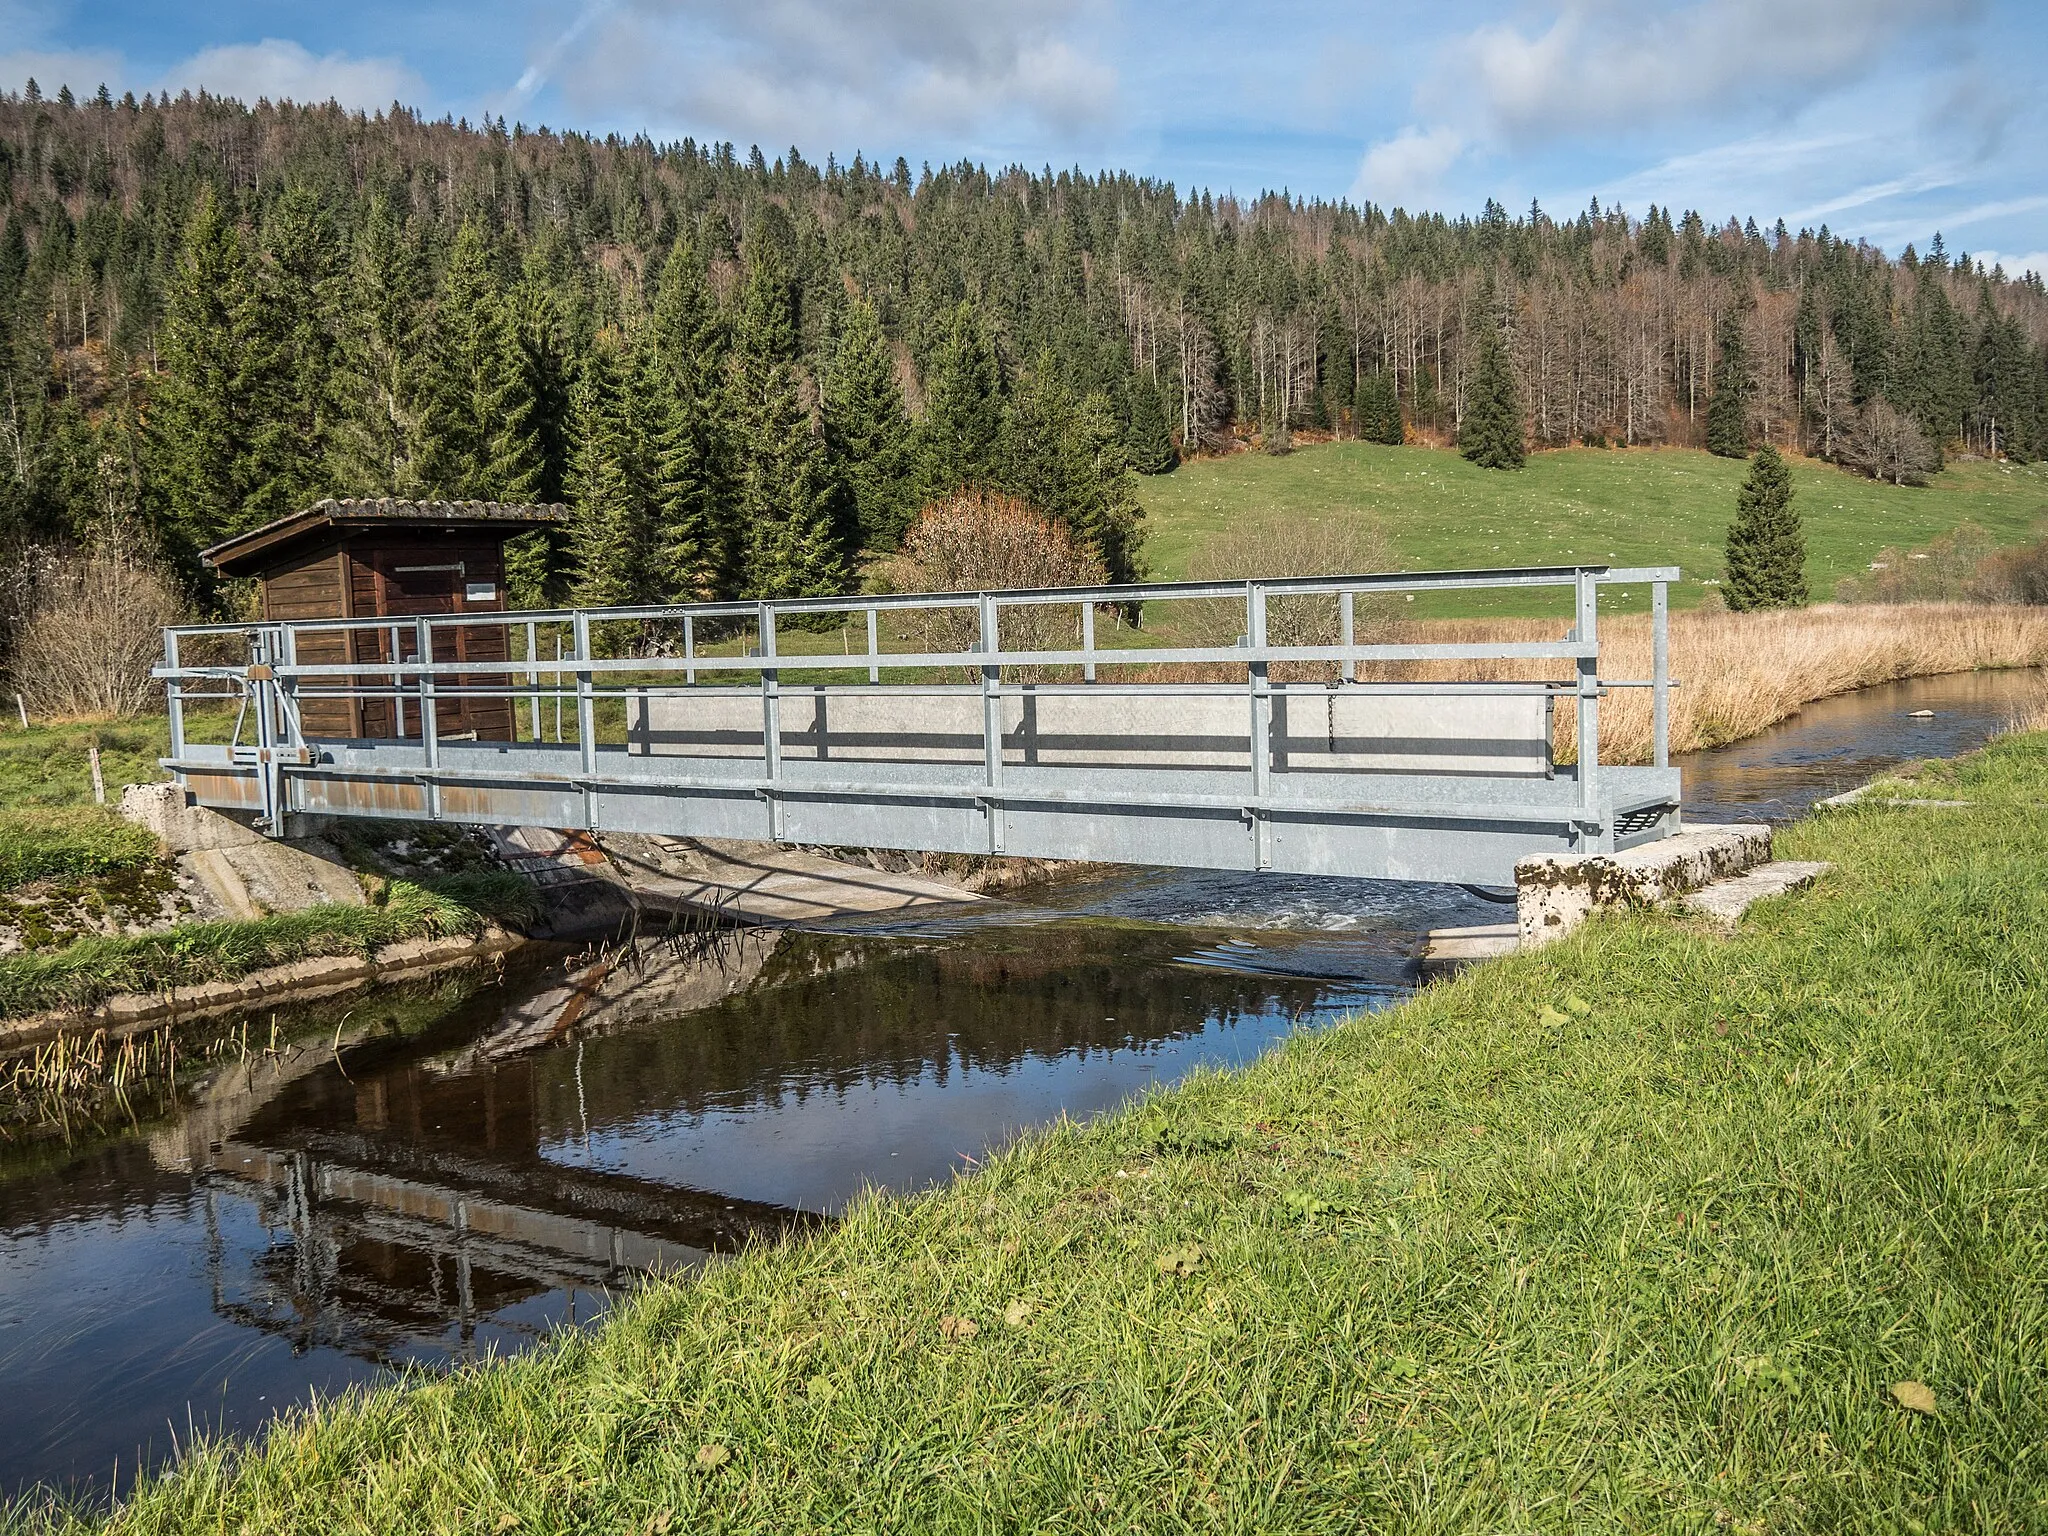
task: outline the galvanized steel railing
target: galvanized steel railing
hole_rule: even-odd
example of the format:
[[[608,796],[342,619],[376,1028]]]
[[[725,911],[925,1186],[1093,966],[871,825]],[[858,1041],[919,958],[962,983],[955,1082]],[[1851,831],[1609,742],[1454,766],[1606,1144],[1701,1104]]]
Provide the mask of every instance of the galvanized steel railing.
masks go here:
[[[418,740],[425,779],[441,767],[443,709],[483,699],[508,701],[515,739],[544,744],[544,704],[554,705],[556,742],[566,748],[564,710],[572,708],[580,778],[599,777],[598,708],[603,701],[669,695],[746,677],[759,693],[764,772],[758,787],[773,806],[783,780],[781,706],[784,671],[859,675],[869,690],[891,691],[883,676],[968,669],[983,700],[982,792],[999,798],[1004,790],[1002,698],[1023,686],[1003,678],[1022,669],[1079,671],[1077,681],[1033,683],[1035,692],[1242,695],[1250,759],[1249,804],[1261,805],[1272,790],[1271,739],[1274,695],[1305,686],[1274,679],[1273,668],[1290,663],[1335,664],[1346,685],[1386,693],[1542,692],[1572,699],[1577,725],[1576,818],[1590,827],[1601,821],[1600,700],[1607,688],[1651,688],[1655,767],[1669,766],[1668,588],[1678,569],[1587,566],[929,594],[885,595],[176,627],[165,630],[165,664],[155,671],[168,690],[173,770],[202,767],[186,737],[186,706],[196,698],[232,698],[240,708],[226,760],[260,772],[262,817],[273,822],[285,805],[284,776],[314,763],[316,742],[303,727],[305,705],[316,700],[390,701],[396,740]],[[1357,603],[1382,595],[1528,587],[1570,590],[1575,623],[1564,639],[1537,642],[1381,643],[1357,639]],[[1243,602],[1244,626],[1236,645],[1146,648],[1097,644],[1099,613],[1190,601]],[[1599,589],[1621,583],[1651,587],[1652,677],[1611,679],[1600,674]],[[1358,682],[1358,670],[1368,663],[1551,660],[1572,664],[1569,681]],[[960,650],[884,651],[883,618],[946,611],[971,612],[975,643]],[[1334,645],[1269,643],[1269,612],[1274,601],[1336,597],[1340,637]],[[1001,643],[1005,612],[1051,606],[1075,608],[1078,646],[1015,650]],[[777,642],[792,626],[834,615],[863,621],[865,647],[840,653],[785,653]],[[1243,682],[1104,682],[1103,669],[1179,664],[1243,666]],[[675,654],[601,655],[595,638],[623,624],[681,643]],[[453,658],[455,632],[504,631],[505,660]],[[739,655],[706,652],[705,635],[752,627],[756,640]],[[300,660],[323,639],[353,652],[366,639],[372,655],[319,663]],[[239,637],[247,657],[197,659],[197,647],[235,646]],[[518,735],[522,704],[530,737]]]

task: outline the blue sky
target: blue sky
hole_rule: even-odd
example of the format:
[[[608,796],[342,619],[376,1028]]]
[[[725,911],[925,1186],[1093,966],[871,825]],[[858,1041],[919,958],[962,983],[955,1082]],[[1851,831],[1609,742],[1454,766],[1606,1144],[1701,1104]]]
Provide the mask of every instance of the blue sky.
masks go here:
[[[593,0],[485,5],[462,0],[170,4],[128,0],[0,0],[0,83],[145,90],[203,85],[226,94],[327,98],[373,109],[395,98],[440,113],[733,142],[824,155],[1118,167],[1239,194],[1272,188],[1459,213],[1495,196],[1518,212],[1534,197],[1554,214],[1617,201],[1638,214],[1649,203],[1833,229],[1896,251],[1942,231],[1949,249],[2048,274],[2048,6],[2036,0],[1444,0],[1437,4],[1125,0]]]

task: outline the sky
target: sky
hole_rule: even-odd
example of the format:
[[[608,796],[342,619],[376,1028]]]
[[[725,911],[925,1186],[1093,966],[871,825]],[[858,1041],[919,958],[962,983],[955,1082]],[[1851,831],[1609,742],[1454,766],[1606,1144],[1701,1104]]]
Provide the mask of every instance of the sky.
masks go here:
[[[1942,233],[1948,253],[2048,274],[2048,95],[2037,65],[2048,53],[2048,5],[2036,0],[1448,0],[1435,3],[1167,0],[361,0],[313,5],[291,0],[0,0],[0,86],[17,90],[33,75],[46,93],[200,88],[234,96],[327,100],[374,110],[398,99],[430,114],[706,141],[870,159],[1121,169],[1244,197],[1268,189],[1451,213],[1477,212],[1491,196],[1519,214],[1535,200],[1555,217],[1617,202],[1639,216],[1651,203],[1863,238],[1893,254]]]

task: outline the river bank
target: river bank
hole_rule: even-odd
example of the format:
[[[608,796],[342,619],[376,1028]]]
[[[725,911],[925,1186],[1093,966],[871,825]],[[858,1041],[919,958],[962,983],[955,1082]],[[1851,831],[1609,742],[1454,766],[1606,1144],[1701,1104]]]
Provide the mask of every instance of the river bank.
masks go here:
[[[1426,1520],[1448,1530],[1587,1519],[1634,1528],[1881,1529],[2037,1519],[2048,1386],[2036,1343],[2048,1325],[2048,1267],[2035,1195],[2048,1115],[2041,990],[2048,967],[2048,737],[2009,738],[1943,774],[1959,811],[1852,810],[1782,831],[1779,853],[1836,865],[1819,890],[1759,911],[1731,943],[1655,915],[1606,919],[1548,950],[1481,968],[1399,1006],[1294,1038],[1239,1072],[1203,1076],[1105,1118],[1035,1134],[921,1200],[859,1199],[831,1230],[641,1292],[599,1330],[429,1384],[324,1407],[248,1451],[208,1448],[122,1506],[122,1530],[299,1529],[799,1528],[1252,1525],[1331,1529]]]

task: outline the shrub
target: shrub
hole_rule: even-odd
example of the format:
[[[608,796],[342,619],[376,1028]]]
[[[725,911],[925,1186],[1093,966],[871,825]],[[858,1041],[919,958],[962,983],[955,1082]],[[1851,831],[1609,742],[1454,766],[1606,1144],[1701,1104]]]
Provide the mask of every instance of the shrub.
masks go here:
[[[162,656],[161,627],[178,622],[182,609],[171,585],[159,571],[113,542],[91,551],[34,550],[20,562],[28,590],[11,664],[13,679],[33,710],[47,716],[132,718],[161,695],[149,672]]]
[[[1880,551],[1864,576],[1842,578],[1836,585],[1836,597],[1840,602],[1888,604],[1967,601],[1979,596],[1985,562],[1996,557],[1995,543],[1988,532],[1974,523],[1965,523],[1916,550],[1888,547]]]
[[[1190,563],[1189,577],[1203,581],[1235,581],[1262,578],[1371,574],[1396,568],[1391,544],[1377,527],[1353,519],[1302,519],[1271,528],[1233,530],[1206,544]],[[1340,599],[1330,594],[1268,598],[1267,637],[1269,644],[1285,646],[1334,645],[1342,639]],[[1193,631],[1197,644],[1230,646],[1243,631],[1246,616],[1243,601],[1220,598],[1172,604],[1176,619]],[[1355,601],[1354,638],[1362,644],[1371,641],[1393,622],[1393,609],[1386,599],[1366,598]],[[1334,669],[1320,666],[1315,670],[1326,675]]]
[[[901,550],[882,566],[888,584],[901,591],[971,592],[1101,584],[1107,579],[1101,567],[1061,525],[1013,497],[975,491],[961,493],[925,507],[905,536]],[[1077,644],[1074,609],[1064,606],[1009,608],[1002,613],[1000,638],[1006,648],[1055,649]],[[920,611],[907,616],[914,642],[932,651],[964,651],[978,644],[978,613],[964,609]]]

